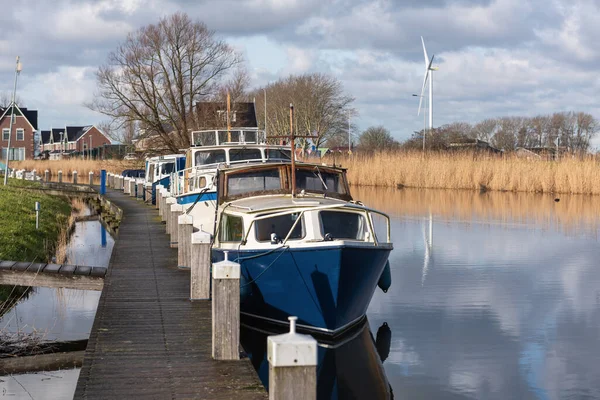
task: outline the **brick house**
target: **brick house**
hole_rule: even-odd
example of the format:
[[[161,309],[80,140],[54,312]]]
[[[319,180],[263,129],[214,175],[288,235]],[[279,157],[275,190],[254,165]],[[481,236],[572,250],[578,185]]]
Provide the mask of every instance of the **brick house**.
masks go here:
[[[97,147],[111,144],[111,140],[101,131],[96,127],[92,125],[88,126],[67,126],[63,128],[54,128],[50,130],[43,130],[40,134],[40,151],[70,153],[76,152],[81,153]]]
[[[38,118],[38,114],[37,110],[28,110],[27,108],[15,106],[14,113],[14,121],[11,133],[9,130],[12,107],[0,108],[0,129],[1,135],[0,139],[1,156],[2,160],[6,160],[8,145],[9,134],[12,134],[10,144],[11,148],[10,160],[18,160],[33,159],[35,154],[35,133],[37,130]]]

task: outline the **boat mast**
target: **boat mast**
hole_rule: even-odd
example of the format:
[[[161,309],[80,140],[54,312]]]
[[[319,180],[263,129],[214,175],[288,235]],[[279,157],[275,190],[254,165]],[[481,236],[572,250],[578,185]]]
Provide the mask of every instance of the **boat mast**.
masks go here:
[[[295,150],[293,122],[294,118],[294,109],[293,104],[290,103],[290,142],[292,151],[291,158],[291,181],[292,197],[295,197],[296,191],[295,166]]]
[[[231,110],[230,103],[230,94],[228,90],[227,92],[227,132],[228,142],[231,142],[231,131],[230,114]]]

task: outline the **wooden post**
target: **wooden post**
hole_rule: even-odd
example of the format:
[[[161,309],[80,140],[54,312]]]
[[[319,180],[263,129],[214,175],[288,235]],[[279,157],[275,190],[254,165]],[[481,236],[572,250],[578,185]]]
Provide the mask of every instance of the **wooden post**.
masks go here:
[[[178,268],[189,269],[191,266],[192,238],[193,230],[193,216],[184,213],[178,217]]]
[[[130,178],[128,184],[129,182],[129,196],[131,197],[135,197],[136,195],[136,185],[135,178]]]
[[[63,174],[62,170],[59,170],[58,173],[58,182],[61,183],[62,183],[63,175]]]
[[[155,208],[160,212],[159,208],[160,208],[160,200],[161,195],[160,193],[163,188],[163,185],[157,185],[155,189]],[[149,194],[150,200],[151,202],[152,193],[152,189],[150,185],[150,192]]]
[[[212,286],[213,290],[212,305],[212,357],[217,360],[239,360],[240,326],[240,279],[241,269],[240,264],[228,260],[227,252],[225,252],[225,260],[214,264],[212,270]]]
[[[172,220],[171,206],[176,204],[176,198],[170,196],[166,198],[165,203],[165,211],[164,209],[165,219],[166,225],[165,230],[168,235],[171,235],[171,218]]]
[[[44,181],[47,182],[45,183],[50,182],[50,175],[49,170],[45,170],[44,175]]]
[[[124,194],[128,194],[130,193],[129,188],[130,190],[129,181],[130,177],[124,177],[124,181],[123,192]]]
[[[143,199],[144,197],[144,184],[141,180],[136,183],[136,197],[139,199]]]
[[[183,206],[176,203],[171,205],[170,210],[170,225],[169,229],[170,235],[170,248],[178,248],[178,230],[179,226],[178,222],[178,218],[183,212]]]
[[[289,317],[290,323],[290,333],[281,335],[269,336],[267,341],[269,368],[269,400],[280,399],[291,400],[317,400],[317,376],[316,372],[317,364],[317,342],[312,336],[296,334],[295,327],[297,317]]]
[[[88,175],[89,175],[89,186],[93,186],[93,181],[94,175],[93,171],[90,171]]]
[[[36,169],[33,169],[32,172],[32,181],[36,182],[34,181],[36,181],[36,177],[37,173]]]
[[[77,184],[77,175],[78,175],[77,171],[73,171],[73,184]]]
[[[190,298],[192,301],[197,300],[206,300],[210,299],[210,287],[211,277],[210,272],[211,266],[210,262],[211,258],[210,252],[211,238],[210,234],[204,231],[194,232],[191,236],[191,250],[189,268],[191,268],[191,279]]]
[[[165,217],[164,210],[165,212],[165,202],[167,194],[166,189],[162,188],[160,191],[160,207],[159,212],[161,217],[161,221],[163,222],[166,220]]]

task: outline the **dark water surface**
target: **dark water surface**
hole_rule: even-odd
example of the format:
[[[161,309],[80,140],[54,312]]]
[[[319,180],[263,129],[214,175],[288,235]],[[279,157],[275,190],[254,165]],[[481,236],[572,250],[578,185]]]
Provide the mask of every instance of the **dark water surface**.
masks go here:
[[[34,333],[45,341],[67,341],[87,339],[90,333],[101,292],[96,291],[34,287],[15,306],[0,317],[0,330],[13,333],[19,332]],[[72,399],[79,374],[79,368],[67,370],[38,372],[5,376],[0,376],[0,397],[5,396],[12,399]],[[114,243],[113,239],[99,221],[78,222],[67,249],[67,263],[94,266],[108,266]]]
[[[390,258],[392,269],[392,286],[386,295],[377,289],[368,312],[369,323],[375,329],[386,321],[391,331],[390,352],[383,365],[396,398],[475,399],[561,399],[600,398],[600,247],[598,241],[600,210],[600,199],[593,197],[563,197],[556,201],[555,197],[523,194],[392,190],[354,188],[354,197],[391,215],[394,250]]]

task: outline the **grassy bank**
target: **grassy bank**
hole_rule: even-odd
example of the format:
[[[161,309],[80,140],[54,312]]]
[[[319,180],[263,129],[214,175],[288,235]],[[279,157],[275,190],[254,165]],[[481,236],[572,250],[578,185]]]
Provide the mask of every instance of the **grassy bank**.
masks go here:
[[[11,179],[8,186],[0,186],[0,259],[7,260],[44,262],[54,253],[55,247],[61,231],[66,226],[71,210],[70,202],[63,198],[28,191],[23,187],[35,185],[37,183]],[[40,230],[35,229],[35,213],[34,209],[36,200],[40,202],[41,206],[40,217]]]
[[[90,160],[72,159],[70,160],[29,160],[14,162],[11,163],[10,167],[16,169],[25,169],[29,171],[35,169],[39,176],[43,176],[45,170],[49,170],[52,177],[56,178],[60,169],[63,173],[63,177],[72,176],[73,171],[77,171],[80,177],[87,177],[91,170],[97,177],[102,169],[106,169],[107,172],[120,173],[124,170],[129,169],[144,169],[144,161],[140,160],[125,161],[123,160]]]
[[[512,156],[501,157],[485,156],[475,157],[471,154],[447,153],[429,153],[424,155],[420,152],[381,152],[370,154],[356,154],[350,157],[336,157],[335,163],[348,168],[348,178],[352,185],[394,187],[399,185],[416,188],[460,189],[482,190],[482,189],[517,192],[583,194],[600,194],[600,163],[592,158],[581,159],[573,158],[564,158],[558,162],[538,160],[529,160]],[[332,163],[334,158],[328,157],[325,162]]]

